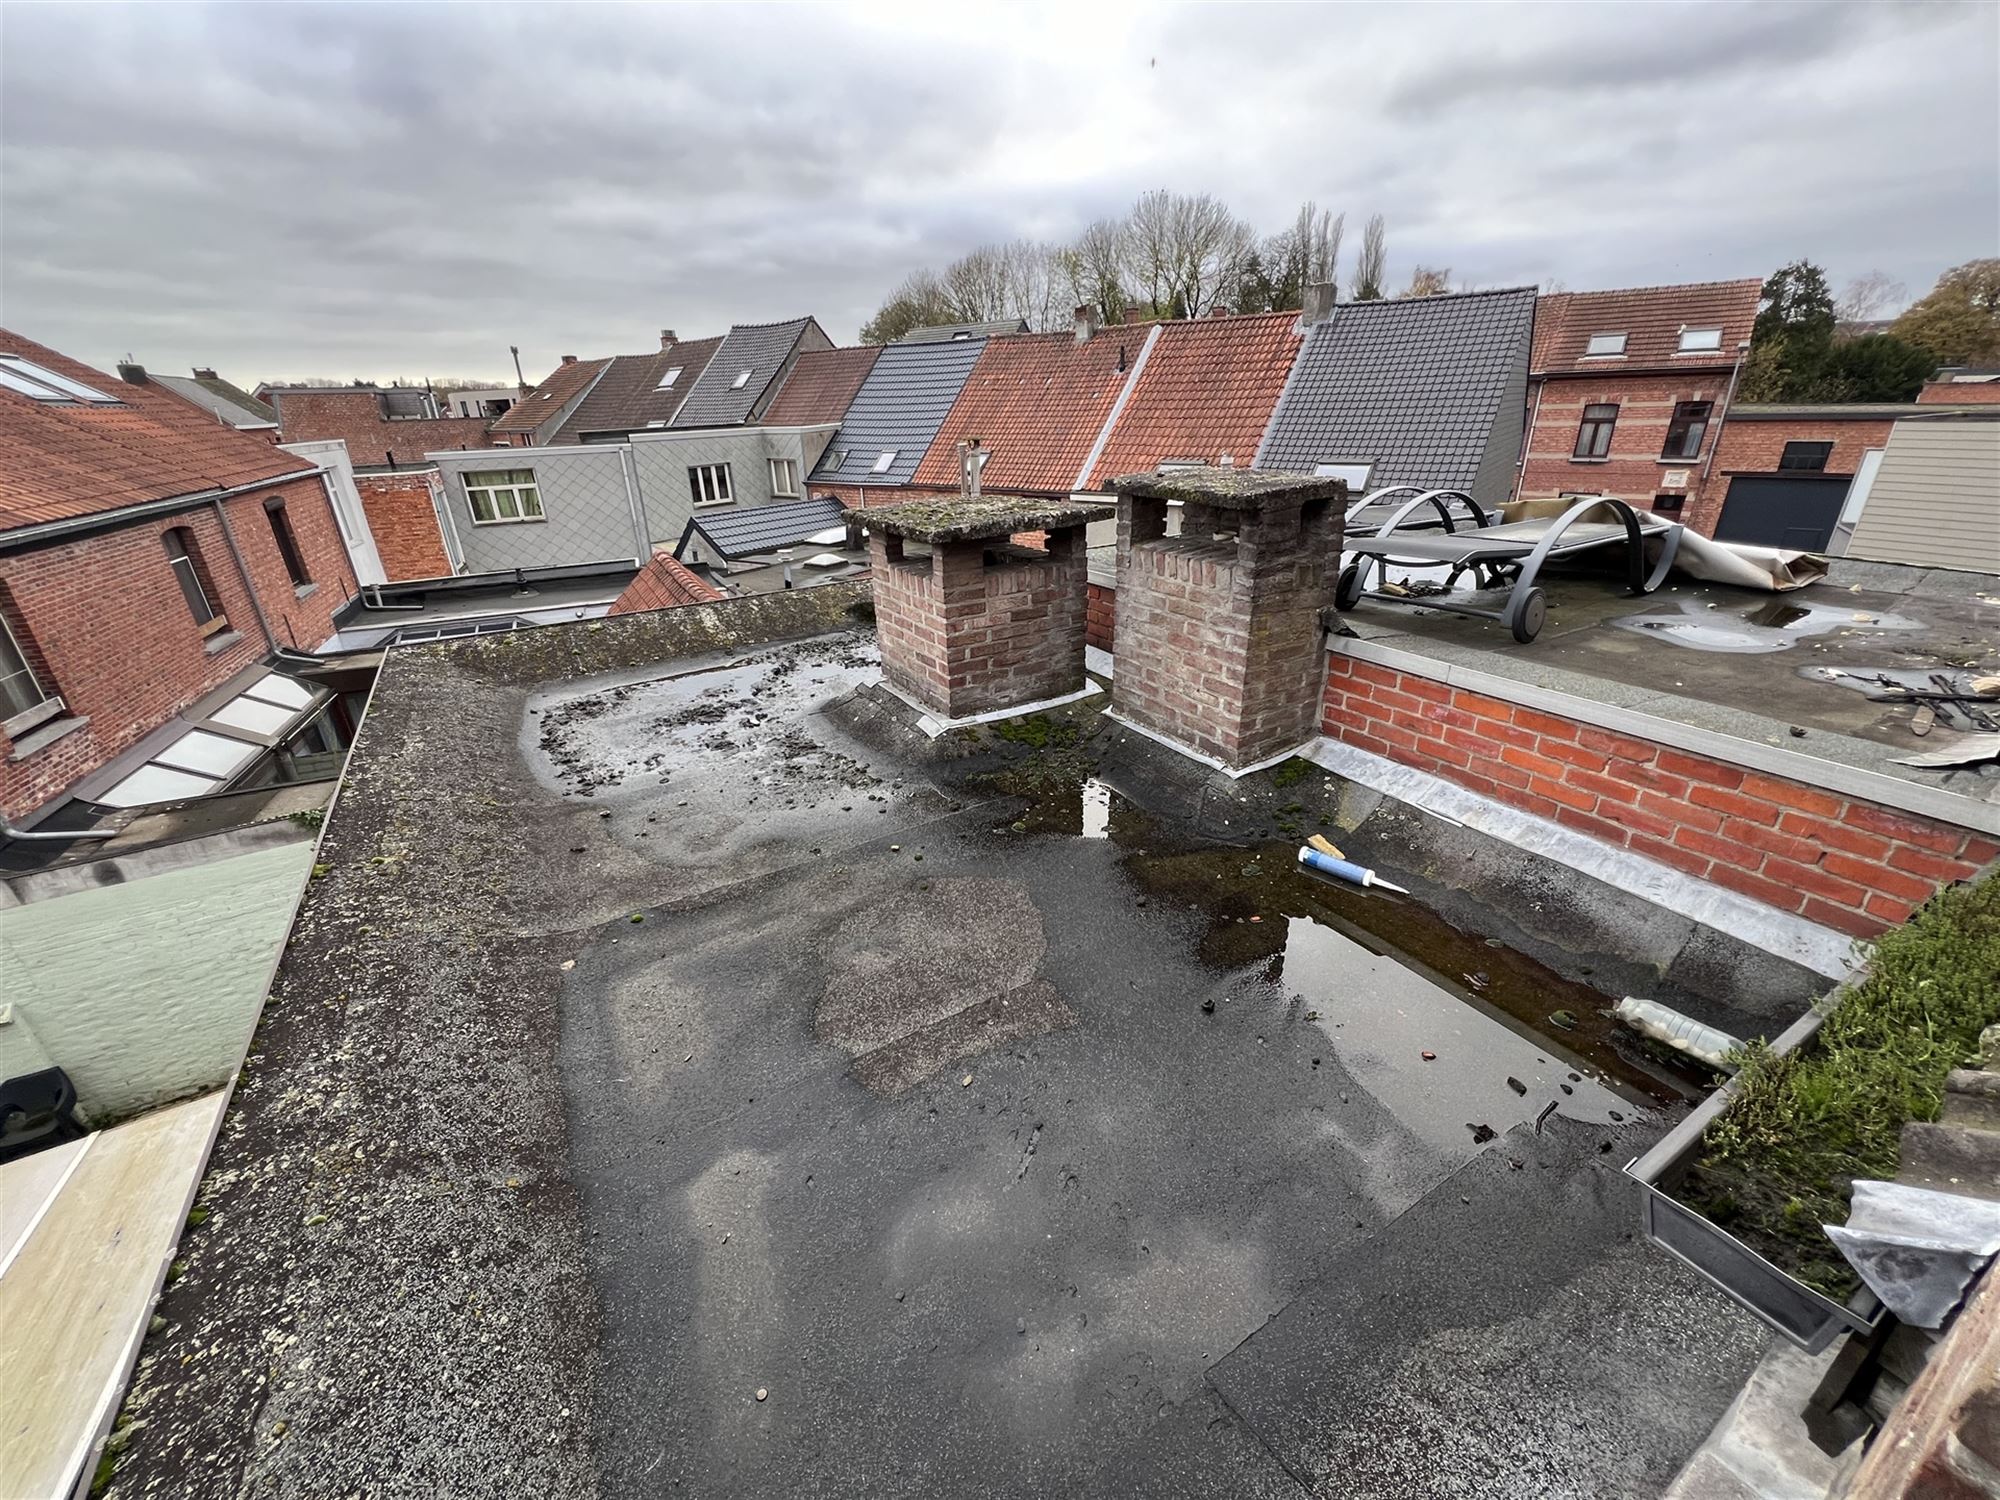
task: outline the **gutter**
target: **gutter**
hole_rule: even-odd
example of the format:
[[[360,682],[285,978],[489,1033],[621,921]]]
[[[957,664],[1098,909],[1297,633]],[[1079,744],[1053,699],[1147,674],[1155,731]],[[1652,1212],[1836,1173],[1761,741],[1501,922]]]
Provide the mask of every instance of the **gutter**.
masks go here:
[[[104,840],[118,837],[124,830],[120,829],[75,830],[64,832],[43,832],[22,830],[14,827],[4,815],[0,813],[0,842],[23,841],[66,842],[81,840]]]
[[[0,553],[8,553],[53,543],[70,536],[121,527],[133,521],[190,510],[304,478],[318,471],[316,466],[231,487],[217,487],[114,509],[17,528],[0,534]]]

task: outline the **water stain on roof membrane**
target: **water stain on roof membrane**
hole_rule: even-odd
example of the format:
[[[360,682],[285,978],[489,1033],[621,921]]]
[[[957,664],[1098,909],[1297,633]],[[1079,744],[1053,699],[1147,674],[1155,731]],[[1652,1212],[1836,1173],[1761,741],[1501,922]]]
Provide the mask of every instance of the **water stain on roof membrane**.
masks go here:
[[[1620,629],[1662,638],[1679,645],[1711,652],[1746,654],[1770,653],[1790,649],[1801,640],[1843,630],[1873,632],[1919,630],[1924,623],[1902,615],[1855,610],[1851,607],[1798,600],[1791,596],[1774,597],[1745,612],[1724,612],[1691,600],[1677,600],[1674,608],[1621,617],[1611,622]]]

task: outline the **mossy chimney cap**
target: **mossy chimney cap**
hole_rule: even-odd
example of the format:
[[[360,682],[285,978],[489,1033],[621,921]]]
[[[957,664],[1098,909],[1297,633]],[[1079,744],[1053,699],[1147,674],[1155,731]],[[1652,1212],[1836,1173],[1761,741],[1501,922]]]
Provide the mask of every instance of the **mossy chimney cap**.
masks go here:
[[[1113,480],[1113,488],[1120,496],[1204,504],[1219,510],[1256,510],[1274,503],[1345,499],[1349,490],[1343,479],[1284,471],[1211,466],[1126,475]]]

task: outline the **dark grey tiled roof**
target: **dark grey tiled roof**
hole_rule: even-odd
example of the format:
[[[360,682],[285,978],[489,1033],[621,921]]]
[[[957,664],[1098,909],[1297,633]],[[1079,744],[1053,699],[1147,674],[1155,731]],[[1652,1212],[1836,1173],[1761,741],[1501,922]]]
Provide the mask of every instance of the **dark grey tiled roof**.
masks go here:
[[[781,323],[733,326],[691,390],[672,423],[677,428],[737,425],[745,421],[786,363],[803,333],[815,324],[811,316]],[[739,388],[733,384],[747,369],[750,378]]]
[[[1029,331],[1025,320],[1016,318],[977,322],[929,326],[913,329],[894,342],[911,343],[963,341],[970,338],[1022,334]]]
[[[729,560],[752,556],[800,542],[820,531],[842,525],[847,510],[839,501],[828,498],[697,514],[689,523],[674,556],[680,557],[689,539],[699,532],[712,550]]]
[[[952,407],[986,343],[976,338],[962,341],[886,345],[848,409],[840,429],[811,476],[813,480],[867,485],[907,485]],[[891,466],[880,474],[873,470],[881,454],[895,452]]]
[[[1535,310],[1533,287],[1433,297],[1339,304],[1330,320],[1312,327],[1259,452],[1258,467],[1309,472],[1320,463],[1373,463],[1368,488],[1407,483],[1470,489],[1480,468],[1508,395],[1525,377]],[[1505,414],[1518,425],[1520,412]]]

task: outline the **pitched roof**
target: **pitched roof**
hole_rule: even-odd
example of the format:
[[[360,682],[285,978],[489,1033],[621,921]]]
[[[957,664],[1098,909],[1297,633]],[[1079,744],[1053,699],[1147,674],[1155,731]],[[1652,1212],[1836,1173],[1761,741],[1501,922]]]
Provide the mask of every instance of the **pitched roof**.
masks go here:
[[[1254,456],[1302,343],[1293,312],[1162,323],[1084,487],[1103,488],[1117,475],[1153,469],[1162,461],[1247,462]]]
[[[881,346],[866,345],[857,347],[803,352],[761,421],[767,426],[802,426],[841,421],[881,351]]]
[[[723,591],[676,560],[669,548],[657,548],[647,563],[612,604],[607,613],[613,616],[715,601],[726,597]]]
[[[1115,328],[1079,344],[1071,332],[989,339],[913,477],[914,484],[955,486],[960,478],[955,444],[966,438],[979,438],[987,452],[981,482],[988,490],[1069,493],[1128,380],[1143,339],[1120,339]]]
[[[490,430],[496,434],[530,434],[590,384],[608,363],[609,359],[588,359],[561,364],[539,385],[494,422]]]
[[[1731,364],[1738,344],[1750,337],[1761,294],[1761,281],[1744,280],[1578,293],[1554,293],[1538,298],[1531,368],[1536,375],[1551,372],[1589,372],[1708,363]],[[1682,328],[1720,328],[1720,348],[1700,354],[1677,353]],[[1592,334],[1626,334],[1624,356],[1587,357],[1585,352]]]
[[[153,374],[149,372],[146,379],[214,415],[227,425],[240,429],[277,426],[276,408],[218,377],[197,375],[188,377]]]
[[[615,356],[608,361],[608,366],[559,431],[566,437],[591,432],[626,432],[672,422],[724,340],[718,337],[681,342],[648,354]],[[672,386],[660,389],[660,381],[672,370],[679,370]]]
[[[1330,319],[1312,326],[1256,462],[1259,466],[1310,472],[1321,463],[1370,463],[1369,489],[1400,482],[1471,489],[1504,410],[1523,388],[1536,298],[1532,287],[1440,296],[1337,304]]]
[[[257,436],[236,432],[172,394],[126,383],[6,330],[0,330],[0,349],[113,398],[114,402],[42,401],[0,386],[0,530],[74,518],[152,501],[314,472],[314,466]]]
[[[928,326],[910,330],[894,343],[909,343],[964,341],[969,338],[1001,337],[1028,333],[1028,325],[1024,319],[1015,318]]]
[[[804,541],[819,532],[843,525],[846,509],[838,499],[826,497],[760,506],[698,510],[692,517],[674,551],[676,555],[698,534],[711,550],[729,561],[754,556]]]
[[[985,339],[886,345],[849,407],[840,427],[812,474],[813,480],[867,485],[904,485],[910,482],[985,347]],[[893,454],[888,466],[878,473],[875,466],[883,454]]]
[[[673,421],[676,427],[730,426],[746,421],[767,389],[776,380],[807,330],[818,328],[814,319],[809,316],[778,323],[733,326]]]

